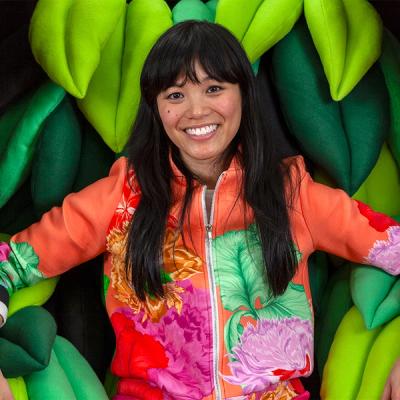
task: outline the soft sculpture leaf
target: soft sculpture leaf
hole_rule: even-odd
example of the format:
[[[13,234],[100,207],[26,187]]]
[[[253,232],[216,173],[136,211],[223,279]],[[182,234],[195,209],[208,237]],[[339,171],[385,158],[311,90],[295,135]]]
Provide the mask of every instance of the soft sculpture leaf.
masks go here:
[[[382,23],[378,14],[371,4],[366,0],[304,0],[304,11],[308,26],[316,48],[320,56],[329,85],[332,98],[338,101],[347,96],[378,58],[381,52],[382,30]]]
[[[78,105],[88,120],[99,133],[108,146],[115,152],[120,152],[124,147],[131,132],[138,108],[140,99],[140,88],[139,83],[141,71],[145,60],[151,48],[160,35],[172,26],[172,16],[168,5],[162,0],[136,0],[126,5],[125,10],[116,25],[114,30],[102,52],[100,63],[93,76],[84,99],[78,101]]]
[[[274,80],[280,102],[291,132],[295,136],[302,147],[305,154],[326,171],[335,180],[336,184],[351,194],[355,192],[370,173],[378,158],[380,150],[388,131],[390,115],[388,94],[385,87],[383,75],[378,67],[374,65],[348,96],[340,102],[336,102],[331,99],[328,86],[317,54],[305,25],[301,21],[289,34],[274,47],[272,58]]]
[[[383,393],[384,387],[390,372],[396,360],[400,355],[400,342],[399,338],[400,326],[400,316],[399,316],[385,326],[376,339],[369,353],[362,378],[360,388],[356,400],[363,400],[368,398],[375,399],[379,399]]]
[[[81,135],[79,123],[69,99],[66,97],[52,114],[47,119],[42,130],[37,149],[33,160],[31,181],[32,197],[36,213],[40,216],[54,206],[59,206],[66,195],[70,193],[78,170],[81,144]]]
[[[44,121],[55,109],[65,96],[65,91],[59,86],[49,82],[40,87],[36,92],[26,97],[0,117],[0,208],[6,203],[24,181],[28,174],[31,166],[36,144]]]
[[[174,7],[172,10],[173,23],[176,24],[188,20],[196,20],[213,22],[215,16],[210,8],[200,0],[180,0]]]
[[[14,399],[19,400],[29,400],[27,393],[25,382],[23,378],[24,377],[19,377],[15,378],[11,378],[7,379],[11,392],[14,397]]]
[[[384,31],[383,48],[382,55],[379,61],[379,63],[384,75],[390,99],[391,121],[389,140],[390,145],[398,165],[400,165],[400,42],[387,30]]]
[[[229,0],[220,0],[217,6],[216,19],[216,23],[223,25],[233,33],[242,44],[246,52],[251,63],[254,63],[263,54],[286,35],[292,28],[300,16],[303,10],[303,0],[241,0],[233,2]]]
[[[255,319],[288,318],[294,316],[304,319],[311,319],[311,314],[303,286],[290,283],[283,295],[277,297],[273,297],[270,289],[265,280],[260,244],[255,226],[253,224],[249,230],[231,231],[215,238],[213,242],[213,249],[215,274],[220,290],[223,306],[227,310],[233,312],[225,327],[225,335],[228,353],[236,343],[244,328],[240,323],[240,317],[249,316]]]
[[[389,321],[400,314],[400,281],[397,276],[393,276],[377,268],[363,265],[357,265],[352,269],[351,276],[351,291],[353,300],[363,317],[367,329],[372,329],[381,325]]]
[[[385,142],[383,145],[377,162],[369,175],[357,191],[352,197],[355,199],[367,204],[376,211],[389,215],[400,215],[400,173],[392,154],[389,150]]]
[[[104,0],[100,2],[95,0],[39,0],[32,16],[30,30],[30,40],[33,53],[36,59],[49,76],[53,80],[74,96],[80,98],[84,97],[91,78],[99,63],[101,51],[113,30],[125,7],[125,0]]]
[[[373,344],[381,329],[368,330],[364,327],[364,323],[360,314],[356,307],[353,306],[346,314],[336,332],[335,337],[330,350],[328,360],[325,366],[322,379],[321,390],[321,398],[328,400],[347,399],[355,399],[359,390],[366,360]]]
[[[349,276],[350,278],[350,266],[346,264],[333,273],[329,279],[322,298],[319,316],[316,320],[315,341],[316,355],[318,370],[321,377],[335,333],[340,323],[344,316],[353,304],[351,297]]]
[[[27,307],[10,317],[6,324],[0,331],[0,368],[7,377],[16,377],[28,374],[46,367],[48,363],[56,334],[56,324],[53,317],[43,307]]]

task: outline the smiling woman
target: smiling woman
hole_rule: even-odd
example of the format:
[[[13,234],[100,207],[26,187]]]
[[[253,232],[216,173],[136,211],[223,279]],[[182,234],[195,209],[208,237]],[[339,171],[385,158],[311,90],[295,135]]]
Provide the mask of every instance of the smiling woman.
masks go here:
[[[190,171],[209,187],[213,189],[219,176],[228,165],[229,161],[226,156],[226,152],[230,144],[236,135],[240,125],[242,104],[239,85],[227,82],[220,82],[208,76],[201,65],[197,61],[194,65],[194,82],[183,76],[179,77],[175,85],[160,93],[157,97],[157,105],[162,124],[170,140],[179,150],[181,158]]]

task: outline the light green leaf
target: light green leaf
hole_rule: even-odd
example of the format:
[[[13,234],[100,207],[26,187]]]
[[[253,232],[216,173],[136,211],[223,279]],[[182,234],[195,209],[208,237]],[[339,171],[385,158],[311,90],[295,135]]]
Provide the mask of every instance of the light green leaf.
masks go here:
[[[74,96],[80,98],[84,97],[91,78],[99,63],[101,51],[107,41],[123,11],[125,6],[124,0],[65,0],[39,0],[36,6],[31,20],[30,31],[30,40],[33,53],[36,59],[49,76],[53,80]]]
[[[102,52],[101,59],[88,88],[85,98],[78,101],[78,105],[88,120],[99,133],[105,142],[113,151],[118,153],[122,151],[130,135],[139,105],[140,99],[140,76],[144,62],[151,48],[162,33],[172,26],[172,18],[171,11],[164,0],[135,0],[128,4],[115,26],[114,30]]]
[[[357,84],[378,58],[381,52],[382,30],[382,24],[378,14],[371,4],[366,0],[304,0],[304,11],[308,26],[316,48],[319,54],[330,88],[331,97],[338,101],[344,98]]]
[[[229,0],[220,0],[217,6],[216,18],[216,22],[228,28],[237,38],[242,44],[246,52],[251,63],[253,63],[263,54],[287,34],[292,28],[302,13],[303,7],[303,0],[241,0],[233,2]]]
[[[232,315],[228,320],[225,325],[224,330],[224,340],[226,349],[228,354],[232,354],[232,348],[238,343],[239,339],[243,332],[244,328],[240,322],[241,318],[249,314],[249,312],[244,310],[239,310]]]
[[[217,237],[213,242],[214,263],[217,282],[221,289],[221,295],[224,308],[230,311],[234,311],[244,306],[249,310],[254,310],[256,299],[259,297],[262,303],[266,300],[270,294],[270,290],[263,277],[263,269],[262,256],[258,239],[256,235],[254,225],[250,230],[230,231],[221,236]]]

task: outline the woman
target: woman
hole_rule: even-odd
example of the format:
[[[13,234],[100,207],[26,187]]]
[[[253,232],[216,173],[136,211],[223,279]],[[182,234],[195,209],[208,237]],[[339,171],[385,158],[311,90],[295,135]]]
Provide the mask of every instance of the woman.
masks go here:
[[[40,222],[14,236],[10,243],[7,262],[0,273],[8,292],[62,272],[107,250],[104,270],[106,304],[116,336],[117,343],[111,371],[120,378],[115,399],[309,399],[298,378],[311,374],[313,361],[313,321],[306,259],[316,249],[326,250],[357,262],[371,262],[394,274],[400,273],[400,262],[376,254],[378,240],[390,250],[389,232],[398,234],[395,222],[388,219],[385,232],[373,228],[375,214],[339,191],[314,183],[306,172],[301,157],[280,161],[266,127],[260,121],[252,71],[244,51],[230,33],[220,26],[203,22],[185,22],[170,29],[156,43],[145,62],[141,78],[142,101],[128,148],[128,160],[122,158],[115,163],[108,177],[65,199],[62,209],[52,209]]]

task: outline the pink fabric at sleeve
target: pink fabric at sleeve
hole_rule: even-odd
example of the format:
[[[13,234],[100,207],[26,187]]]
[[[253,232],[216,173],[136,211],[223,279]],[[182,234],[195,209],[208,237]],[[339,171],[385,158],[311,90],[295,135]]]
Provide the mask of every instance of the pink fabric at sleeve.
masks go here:
[[[32,225],[26,229],[13,236],[10,240],[18,243],[27,242],[32,246],[39,259],[39,270],[47,277],[55,276],[104,252],[106,248],[106,236],[108,227],[121,196],[126,173],[127,162],[125,158],[119,158],[111,168],[109,176],[96,182],[77,193],[72,193],[65,198],[61,207],[55,207],[45,214],[39,222]]]
[[[343,190],[333,188],[314,182],[304,167],[304,162],[300,160],[299,164],[301,172],[300,194],[299,201],[302,214],[316,249],[328,252],[354,262],[375,265],[392,274],[400,274],[400,241],[396,235],[400,233],[400,228],[397,222],[381,213],[376,213],[367,206],[350,198]]]

